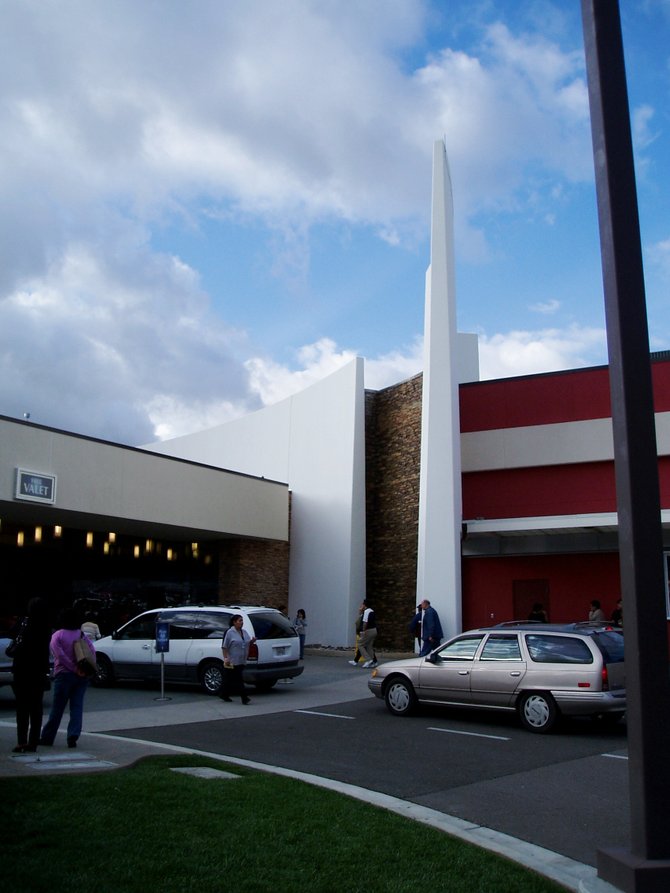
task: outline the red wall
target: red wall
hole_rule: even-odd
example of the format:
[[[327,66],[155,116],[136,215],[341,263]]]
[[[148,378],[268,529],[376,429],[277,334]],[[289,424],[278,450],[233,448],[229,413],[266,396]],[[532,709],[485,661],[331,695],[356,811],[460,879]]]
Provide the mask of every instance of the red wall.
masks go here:
[[[468,432],[611,417],[608,366],[588,369],[471,383],[460,386],[460,405],[461,433]],[[670,411],[670,360],[651,363],[656,412]]]
[[[617,553],[598,553],[587,555],[519,556],[515,557],[469,557],[463,559],[463,629],[469,629],[521,618],[513,616],[513,584],[515,580],[547,579],[549,583],[550,622],[565,622],[587,620],[590,600],[599,599],[608,618],[620,596],[619,562]]]

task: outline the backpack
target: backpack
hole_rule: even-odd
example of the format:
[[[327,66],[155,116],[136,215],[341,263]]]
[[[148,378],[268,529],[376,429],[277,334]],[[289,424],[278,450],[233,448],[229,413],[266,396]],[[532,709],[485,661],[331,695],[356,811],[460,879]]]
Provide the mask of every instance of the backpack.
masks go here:
[[[79,639],[75,640],[73,645],[75,662],[77,666],[77,674],[83,677],[89,678],[98,674],[98,667],[94,655],[89,642],[82,632]]]

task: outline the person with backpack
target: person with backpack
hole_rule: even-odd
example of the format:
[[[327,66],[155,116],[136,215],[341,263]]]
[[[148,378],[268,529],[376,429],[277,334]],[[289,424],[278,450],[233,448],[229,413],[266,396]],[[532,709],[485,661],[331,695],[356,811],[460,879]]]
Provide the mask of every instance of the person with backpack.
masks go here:
[[[51,709],[49,717],[42,730],[39,745],[52,746],[61,722],[65,708],[69,703],[69,718],[67,730],[67,743],[69,748],[75,748],[82,729],[84,700],[90,677],[90,671],[79,666],[79,660],[75,653],[75,643],[83,637],[95,659],[95,649],[93,644],[80,629],[82,621],[79,610],[70,608],[62,612],[58,629],[51,638],[50,646],[54,659],[54,678]]]

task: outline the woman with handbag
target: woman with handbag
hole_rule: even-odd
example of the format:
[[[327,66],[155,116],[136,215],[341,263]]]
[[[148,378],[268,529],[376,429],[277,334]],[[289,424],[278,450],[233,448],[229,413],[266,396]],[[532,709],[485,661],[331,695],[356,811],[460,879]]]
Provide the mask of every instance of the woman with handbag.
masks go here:
[[[48,620],[47,603],[43,598],[35,597],[28,603],[26,616],[19,621],[14,630],[12,651],[13,663],[12,671],[13,675],[12,687],[16,702],[17,746],[13,748],[14,753],[35,753],[39,741],[43,712],[43,697],[49,681],[49,645],[51,630]]]
[[[78,666],[78,658],[75,653],[75,643],[84,636],[80,629],[82,621],[80,612],[73,608],[65,610],[61,615],[60,628],[52,635],[50,644],[54,659],[54,679],[51,711],[48,719],[42,730],[39,745],[52,746],[66,706],[69,702],[69,718],[67,730],[67,743],[69,748],[75,748],[82,729],[84,699],[90,676]],[[95,649],[92,642],[85,638],[94,659]]]

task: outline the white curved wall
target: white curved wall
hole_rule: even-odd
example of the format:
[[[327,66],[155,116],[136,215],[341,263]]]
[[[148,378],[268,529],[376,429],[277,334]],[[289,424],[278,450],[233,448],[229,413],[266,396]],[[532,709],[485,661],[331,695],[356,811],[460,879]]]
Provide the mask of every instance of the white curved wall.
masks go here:
[[[273,406],[209,430],[146,446],[157,452],[288,483],[292,498],[289,612],[293,618],[298,608],[305,608],[308,622],[308,642],[340,646],[353,644],[353,626],[358,604],[365,596],[365,453],[363,360],[358,358],[313,386]]]

